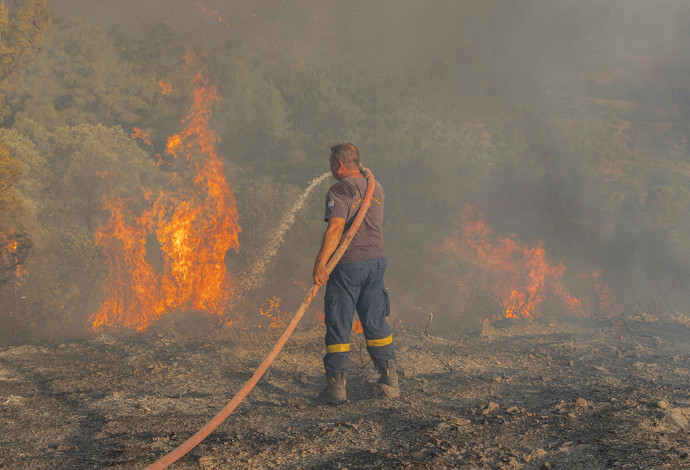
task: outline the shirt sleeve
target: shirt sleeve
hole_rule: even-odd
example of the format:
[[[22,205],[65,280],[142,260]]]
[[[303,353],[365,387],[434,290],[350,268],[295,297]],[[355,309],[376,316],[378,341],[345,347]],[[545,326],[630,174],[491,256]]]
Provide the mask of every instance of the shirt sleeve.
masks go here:
[[[324,220],[327,221],[331,218],[341,218],[347,220],[349,209],[349,204],[347,194],[345,189],[341,184],[336,184],[329,189],[326,198],[326,207]]]

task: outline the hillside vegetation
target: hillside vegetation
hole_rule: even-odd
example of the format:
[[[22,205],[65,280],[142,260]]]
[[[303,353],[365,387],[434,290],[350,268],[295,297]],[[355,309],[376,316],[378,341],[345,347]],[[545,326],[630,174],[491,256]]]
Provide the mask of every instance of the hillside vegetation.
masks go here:
[[[241,275],[259,255],[284,211],[313,177],[327,170],[328,144],[339,141],[356,142],[364,160],[386,189],[386,247],[390,262],[388,281],[396,320],[419,325],[433,311],[439,324],[453,326],[504,314],[502,302],[495,297],[492,274],[472,254],[447,248],[462,243],[462,217],[470,209],[481,213],[496,240],[509,239],[528,247],[542,245],[549,264],[565,266],[564,280],[573,296],[587,300],[583,313],[594,317],[631,310],[666,315],[688,310],[687,284],[690,279],[690,184],[690,112],[689,55],[657,57],[652,54],[588,56],[578,66],[580,89],[558,87],[559,80],[544,80],[545,88],[506,94],[509,65],[500,60],[471,60],[474,43],[455,43],[454,57],[467,57],[468,64],[455,89],[437,84],[434,71],[402,77],[394,65],[377,65],[334,48],[332,55],[303,50],[274,56],[252,42],[238,39],[192,39],[165,21],[143,29],[57,15],[46,35],[43,49],[28,64],[20,52],[1,78],[14,80],[4,99],[1,147],[0,237],[17,232],[32,255],[9,260],[10,246],[4,246],[0,295],[3,341],[42,336],[87,334],[89,318],[101,304],[109,267],[101,247],[94,243],[95,234],[111,217],[103,201],[125,198],[134,214],[152,204],[145,194],[159,194],[174,176],[193,178],[191,167],[165,155],[167,139],[179,131],[192,102],[197,73],[219,91],[208,125],[219,138],[216,149],[238,205],[240,252],[226,255],[229,277]],[[236,322],[256,323],[261,299],[278,294],[287,310],[303,294],[298,285],[310,281],[311,264],[322,234],[322,187],[288,235],[286,247],[271,266],[268,283],[236,304],[227,317]],[[560,306],[547,298],[539,314],[556,314]],[[156,239],[150,235],[146,255],[155,267]],[[2,47],[10,47],[11,29],[3,27]],[[28,51],[36,52],[37,33],[26,40]],[[602,290],[619,309],[604,306]]]

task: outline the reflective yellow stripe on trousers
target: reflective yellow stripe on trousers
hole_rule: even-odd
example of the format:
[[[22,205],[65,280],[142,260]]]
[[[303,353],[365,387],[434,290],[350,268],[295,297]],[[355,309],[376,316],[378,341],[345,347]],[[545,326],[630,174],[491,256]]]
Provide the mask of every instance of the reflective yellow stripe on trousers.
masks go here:
[[[327,353],[331,353],[344,352],[350,351],[350,343],[345,343],[347,344],[339,344],[327,345]]]
[[[367,340],[367,345],[370,346],[378,347],[385,346],[391,344],[393,340],[392,335],[389,335],[388,337],[380,339]]]

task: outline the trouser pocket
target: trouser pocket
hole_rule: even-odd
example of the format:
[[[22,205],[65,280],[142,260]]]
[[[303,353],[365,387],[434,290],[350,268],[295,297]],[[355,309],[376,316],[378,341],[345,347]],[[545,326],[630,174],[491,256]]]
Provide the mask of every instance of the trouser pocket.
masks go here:
[[[384,316],[388,317],[389,316],[391,311],[390,306],[389,294],[386,288],[383,288],[384,306]]]
[[[330,292],[325,295],[324,300],[324,321],[326,325],[332,327],[336,326],[336,318],[338,307],[338,297],[337,292]]]

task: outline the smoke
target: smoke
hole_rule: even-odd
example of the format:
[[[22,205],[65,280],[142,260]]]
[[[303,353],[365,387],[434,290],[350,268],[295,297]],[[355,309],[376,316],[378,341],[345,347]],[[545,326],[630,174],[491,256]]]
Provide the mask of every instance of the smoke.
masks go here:
[[[690,278],[689,167],[690,142],[690,4],[685,0],[463,0],[451,2],[408,0],[311,0],[232,2],[217,0],[166,0],[99,2],[84,0],[53,0],[54,28],[68,29],[73,16],[99,21],[114,28],[83,27],[83,36],[93,37],[93,49],[79,50],[51,63],[76,63],[55,75],[65,90],[57,97],[40,81],[19,83],[6,122],[32,144],[15,150],[27,168],[37,165],[41,151],[48,155],[56,176],[73,153],[66,142],[64,152],[52,156],[53,127],[79,124],[83,118],[126,129],[145,125],[150,148],[159,146],[180,118],[169,118],[187,101],[184,55],[192,43],[222,97],[209,124],[220,137],[219,152],[229,175],[255,190],[236,191],[246,244],[256,244],[240,254],[262,252],[237,279],[238,294],[247,293],[268,277],[285,235],[302,203],[323,179],[316,178],[291,210],[280,213],[300,176],[326,170],[328,142],[351,140],[359,145],[363,157],[387,190],[386,249],[390,259],[387,277],[394,309],[407,321],[433,310],[439,323],[446,314],[451,324],[470,302],[457,291],[473,268],[467,258],[430,256],[460,228],[463,206],[479,207],[497,238],[545,250],[545,263],[565,267],[563,281],[575,297],[585,297],[606,283],[628,310],[670,311],[690,307],[681,285]],[[301,223],[284,270],[301,279],[318,246],[308,246],[304,231],[322,231],[321,215],[309,204],[308,222]],[[89,226],[76,233],[70,220],[60,243],[82,256]],[[65,285],[60,292],[73,292],[73,305],[80,305],[80,289]],[[86,197],[92,217],[99,217],[100,202]],[[260,231],[278,220],[280,228],[270,236]],[[93,83],[105,83],[92,94],[81,92]],[[78,189],[65,187],[55,194],[80,194]],[[26,79],[45,74],[38,66]],[[117,86],[139,92],[114,93]],[[127,63],[109,72],[110,63]]]
[[[442,2],[421,2],[417,0],[386,0],[375,2],[359,0],[290,1],[224,2],[217,0],[152,0],[144,3],[131,0],[112,2],[91,2],[83,0],[55,0],[50,4],[54,12],[82,16],[135,26],[149,26],[159,21],[168,21],[191,37],[227,37],[249,41],[253,46],[284,55],[311,53],[353,57],[365,64],[382,66],[420,87],[420,93],[453,102],[459,97],[484,93],[519,100],[549,91],[586,92],[586,80],[582,77],[607,62],[610,72],[628,66],[620,62],[623,55],[652,55],[657,59],[687,54],[690,35],[690,4],[683,0],[590,0],[575,2],[568,0],[498,0]],[[651,85],[650,64],[643,64],[634,73],[636,85]]]

